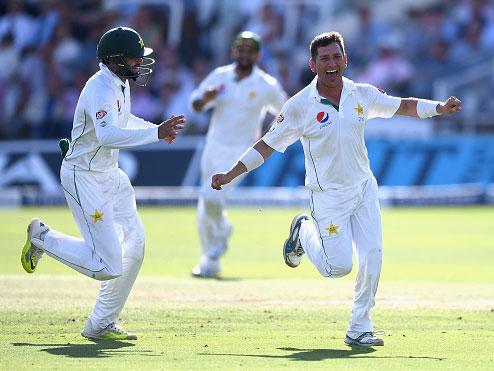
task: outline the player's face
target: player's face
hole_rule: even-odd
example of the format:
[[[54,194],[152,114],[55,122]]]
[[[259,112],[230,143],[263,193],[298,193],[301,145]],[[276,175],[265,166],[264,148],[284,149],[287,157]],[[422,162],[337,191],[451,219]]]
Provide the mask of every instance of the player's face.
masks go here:
[[[129,67],[132,73],[137,74],[138,70],[137,67],[139,67],[143,62],[143,58],[137,57],[138,58],[129,57],[125,57],[124,60],[125,62]]]
[[[347,58],[343,53],[338,43],[334,42],[329,45],[320,47],[318,49],[316,60],[310,59],[310,69],[318,75],[318,83],[331,88],[341,86],[343,73],[346,67]]]
[[[236,46],[232,50],[233,58],[241,69],[251,69],[257,62],[259,56],[259,52],[254,48],[249,46],[243,45]]]

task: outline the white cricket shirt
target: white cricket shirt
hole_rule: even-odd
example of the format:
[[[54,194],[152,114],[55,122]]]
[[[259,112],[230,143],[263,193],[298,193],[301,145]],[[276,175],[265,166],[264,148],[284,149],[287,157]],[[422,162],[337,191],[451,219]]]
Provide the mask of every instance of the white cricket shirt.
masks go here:
[[[248,147],[260,137],[262,121],[267,111],[277,114],[281,109],[287,98],[286,94],[277,80],[260,69],[255,67],[250,75],[238,81],[236,79],[235,64],[219,67],[209,74],[193,92],[190,98],[190,106],[195,101],[202,98],[204,93],[208,88],[213,87],[220,91],[216,98],[206,105],[205,109],[214,108],[206,138],[209,145],[243,146]]]
[[[109,70],[104,64],[100,63],[100,70],[88,80],[80,95],[75,112],[70,147],[62,164],[82,170],[100,171],[101,172],[115,170],[118,166],[118,149],[132,147],[158,141],[158,126],[146,121],[131,114],[130,87],[128,80],[124,83],[120,78]]]
[[[320,191],[350,187],[360,184],[372,175],[366,147],[364,140],[364,131],[367,120],[374,118],[389,118],[395,114],[401,103],[401,98],[389,96],[372,86],[367,84],[355,83],[347,78],[343,78],[343,88],[338,109],[326,99],[320,96],[316,88],[317,80],[317,75],[312,82],[297,94],[287,101],[271,130],[262,138],[264,142],[277,151],[284,152],[288,146],[300,138],[305,156],[306,178],[305,185],[311,190]]]

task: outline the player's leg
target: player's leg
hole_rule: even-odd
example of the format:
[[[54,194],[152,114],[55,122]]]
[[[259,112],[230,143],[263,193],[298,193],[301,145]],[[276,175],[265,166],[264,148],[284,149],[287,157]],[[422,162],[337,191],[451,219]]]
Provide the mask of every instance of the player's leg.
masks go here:
[[[356,250],[358,269],[355,286],[355,295],[351,318],[347,333],[346,343],[357,344],[354,340],[363,336],[359,345],[370,346],[383,345],[382,339],[377,338],[372,334],[373,326],[370,315],[370,311],[375,304],[375,297],[378,286],[382,262],[382,234],[381,219],[378,196],[378,188],[375,178],[371,178],[362,185],[361,198],[361,202],[355,213],[351,218],[353,234]]]
[[[339,278],[351,272],[352,266],[352,252],[351,227],[349,219],[349,215],[352,207],[352,199],[348,196],[344,197],[333,192],[311,192],[311,210],[312,220],[302,220],[301,225],[299,238],[303,249],[306,252],[309,259],[324,277]]]
[[[31,244],[61,262],[87,276],[99,280],[106,280],[120,276],[122,269],[121,251],[118,239],[113,227],[113,209],[111,200],[115,183],[108,175],[103,174],[98,178],[87,172],[70,171],[62,167],[61,178],[68,205],[75,221],[84,239],[72,237],[50,228],[39,236],[30,236]]]
[[[231,167],[233,159],[237,158],[232,152],[232,148],[213,147],[210,145],[205,148],[201,164],[201,192],[198,200],[197,217],[198,228],[202,254],[199,264],[192,270],[193,276],[208,277],[214,276],[221,271],[220,263],[220,259],[225,253],[228,247],[228,242],[233,230],[233,225],[229,222],[225,208],[227,194],[232,190],[239,181],[238,179],[224,187],[220,192],[211,188],[211,178],[214,173],[227,170]]]
[[[119,170],[120,181],[114,206],[114,216],[115,228],[121,242],[123,253],[122,263],[123,268],[121,276],[113,280],[102,282],[99,294],[96,303],[83,331],[83,336],[95,338],[98,334],[109,337],[130,340],[138,338],[134,335],[117,328],[116,331],[104,331],[114,327],[130,293],[143,261],[145,241],[144,227],[136,209],[135,194],[127,175]]]

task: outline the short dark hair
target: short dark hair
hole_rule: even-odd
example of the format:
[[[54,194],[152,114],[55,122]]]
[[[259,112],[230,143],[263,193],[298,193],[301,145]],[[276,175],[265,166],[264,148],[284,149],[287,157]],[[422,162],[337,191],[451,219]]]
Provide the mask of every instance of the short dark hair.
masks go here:
[[[310,47],[311,59],[316,60],[318,53],[318,48],[321,47],[327,46],[333,43],[337,43],[340,47],[343,54],[345,54],[344,42],[343,37],[339,32],[334,31],[332,32],[328,32],[317,35],[311,42]]]

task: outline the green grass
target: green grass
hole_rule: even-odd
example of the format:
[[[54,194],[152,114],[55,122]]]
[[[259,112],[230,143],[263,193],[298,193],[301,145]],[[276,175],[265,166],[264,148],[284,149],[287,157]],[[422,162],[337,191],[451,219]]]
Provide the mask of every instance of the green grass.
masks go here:
[[[140,210],[147,231],[147,251],[142,270],[122,317],[125,326],[141,336],[138,342],[93,343],[83,340],[79,333],[97,295],[98,283],[80,275],[48,257],[43,258],[36,274],[30,275],[23,273],[19,260],[20,247],[25,239],[25,228],[31,217],[38,215],[54,228],[77,236],[77,231],[68,210],[64,208],[0,210],[0,369],[10,370],[22,367],[45,369],[322,369],[342,370],[349,369],[426,369],[494,369],[494,255],[494,208],[450,208],[387,209],[383,211],[384,241],[384,261],[381,282],[373,318],[385,341],[385,347],[373,349],[353,349],[345,346],[342,341],[350,313],[355,272],[339,281],[321,278],[306,259],[298,269],[291,269],[283,265],[280,246],[286,237],[291,219],[298,209],[232,209],[229,215],[235,227],[230,249],[223,262],[224,273],[221,280],[197,280],[188,276],[199,255],[194,209],[188,208],[144,208]]]

